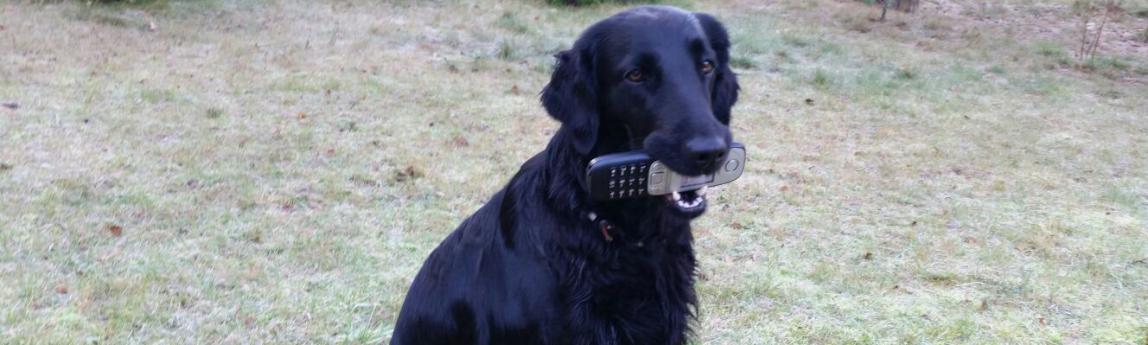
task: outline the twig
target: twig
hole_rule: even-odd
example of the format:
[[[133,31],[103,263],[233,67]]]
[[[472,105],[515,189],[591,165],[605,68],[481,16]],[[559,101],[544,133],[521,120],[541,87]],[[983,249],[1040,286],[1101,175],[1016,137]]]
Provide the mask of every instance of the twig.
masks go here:
[[[1098,28],[1096,32],[1091,46],[1088,54],[1090,58],[1094,56],[1098,48],[1103,30],[1109,18],[1110,13],[1112,8],[1111,2],[1106,4],[1104,13],[1102,19]]]
[[[1088,24],[1091,18],[1091,3],[1089,3],[1081,15],[1083,21],[1081,25],[1081,32],[1082,34],[1080,42],[1081,43],[1077,53],[1078,60],[1083,61],[1085,57],[1085,51],[1087,46],[1088,38]]]

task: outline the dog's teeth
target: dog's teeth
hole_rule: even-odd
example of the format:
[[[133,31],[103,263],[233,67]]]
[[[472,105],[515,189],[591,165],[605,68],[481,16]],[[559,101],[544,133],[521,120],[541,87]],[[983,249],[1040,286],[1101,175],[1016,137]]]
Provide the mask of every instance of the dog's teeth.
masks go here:
[[[681,200],[681,196],[679,192],[676,191],[672,193],[672,197],[674,201],[679,201]]]
[[[708,189],[708,185],[703,185],[701,188],[696,191],[697,195],[702,196],[706,195]]]
[[[701,197],[699,197],[689,201],[685,200],[677,200],[675,204],[682,209],[691,209],[696,208],[705,200]]]

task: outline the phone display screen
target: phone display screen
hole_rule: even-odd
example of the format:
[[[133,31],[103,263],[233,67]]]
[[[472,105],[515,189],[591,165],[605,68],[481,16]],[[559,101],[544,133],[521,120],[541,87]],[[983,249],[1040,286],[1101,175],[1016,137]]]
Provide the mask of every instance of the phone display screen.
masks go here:
[[[708,184],[714,180],[714,174],[708,174],[710,175],[688,176],[682,176],[681,188],[686,189],[699,186]]]

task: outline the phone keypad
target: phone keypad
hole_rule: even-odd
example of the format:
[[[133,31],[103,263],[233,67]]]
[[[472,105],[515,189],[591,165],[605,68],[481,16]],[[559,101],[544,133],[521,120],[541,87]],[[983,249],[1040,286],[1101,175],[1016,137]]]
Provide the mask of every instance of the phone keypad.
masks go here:
[[[646,194],[646,174],[648,166],[644,165],[636,165],[632,164],[611,168],[608,182],[609,192],[609,199],[614,200],[641,196]]]

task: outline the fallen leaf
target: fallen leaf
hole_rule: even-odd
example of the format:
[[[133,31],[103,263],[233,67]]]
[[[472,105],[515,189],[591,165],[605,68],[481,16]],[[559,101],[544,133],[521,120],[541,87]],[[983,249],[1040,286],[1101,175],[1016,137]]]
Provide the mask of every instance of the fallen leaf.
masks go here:
[[[66,294],[70,291],[69,290],[67,286],[63,284],[62,284],[55,286],[55,292],[58,294]]]
[[[468,147],[470,144],[468,140],[461,136],[455,136],[452,140],[451,142],[453,146],[460,147]]]
[[[419,178],[424,176],[425,174],[421,169],[417,167],[412,165],[408,165],[404,170],[398,171],[395,175],[395,180],[398,182],[402,182]]]
[[[122,236],[123,230],[122,226],[117,225],[113,224],[106,224],[105,229],[113,235],[113,236],[118,237]]]

